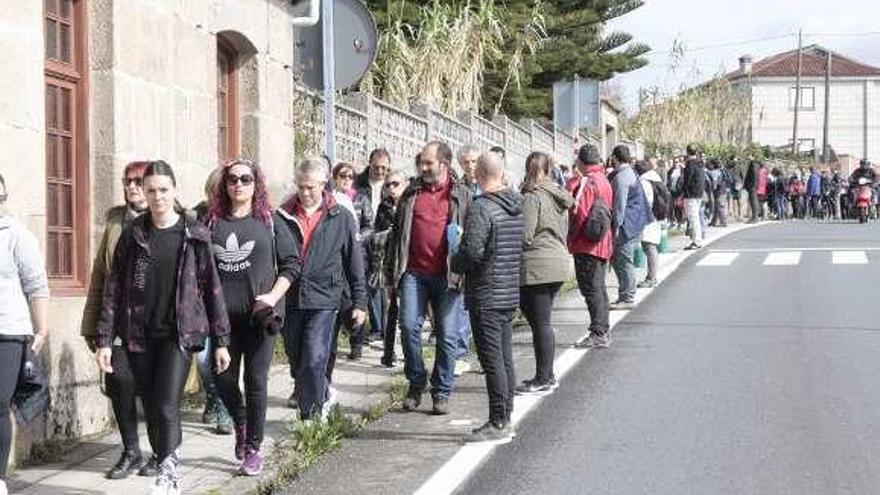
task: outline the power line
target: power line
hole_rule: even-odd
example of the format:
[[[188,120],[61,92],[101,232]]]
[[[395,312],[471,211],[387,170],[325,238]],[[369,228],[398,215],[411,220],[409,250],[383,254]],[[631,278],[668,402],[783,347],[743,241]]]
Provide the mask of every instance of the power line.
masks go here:
[[[830,33],[804,33],[805,36],[814,37],[838,37],[865,36],[880,35],[880,31],[870,31],[866,32],[852,32],[848,33],[844,32]]]
[[[794,38],[798,34],[793,32],[779,35],[740,40],[704,45],[691,48],[685,45],[685,52],[688,53],[742,45],[766,42],[789,38]],[[818,32],[805,32],[803,37],[849,37],[872,36],[880,35],[880,31],[867,31],[863,32],[830,32],[826,33]],[[669,55],[669,49],[665,51],[653,51],[643,56],[648,56]]]
[[[787,34],[740,40],[700,46],[691,48],[686,45],[684,51],[687,53],[741,45],[758,43],[778,40],[796,36],[796,33],[787,33]],[[645,56],[664,55],[669,55],[669,50],[664,51],[653,51]]]

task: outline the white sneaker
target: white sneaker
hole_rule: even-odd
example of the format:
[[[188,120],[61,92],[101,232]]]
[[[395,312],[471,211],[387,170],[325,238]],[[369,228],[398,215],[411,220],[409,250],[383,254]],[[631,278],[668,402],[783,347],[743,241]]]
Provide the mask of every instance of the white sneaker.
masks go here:
[[[471,366],[468,360],[464,359],[456,360],[454,370],[454,376],[458,377],[471,370]]]
[[[328,398],[324,403],[322,407],[322,412],[321,416],[322,420],[326,420],[330,413],[334,405],[338,404],[338,391],[334,387],[330,386],[328,388]]]
[[[174,453],[168,457],[159,464],[159,472],[154,481],[150,489],[150,495],[180,495],[178,467],[179,462],[178,454]]]
[[[7,489],[6,482],[2,480],[0,480],[0,495],[8,495],[8,493]]]

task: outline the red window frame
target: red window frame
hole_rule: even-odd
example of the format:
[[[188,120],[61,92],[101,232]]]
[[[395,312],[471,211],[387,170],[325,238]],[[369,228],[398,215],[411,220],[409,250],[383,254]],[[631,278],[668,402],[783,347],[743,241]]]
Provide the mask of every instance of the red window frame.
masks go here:
[[[218,160],[222,163],[236,157],[240,154],[239,141],[238,97],[237,53],[234,47],[225,39],[218,37],[217,50],[217,69],[218,73],[217,90]]]
[[[58,295],[81,295],[85,293],[89,255],[89,200],[88,123],[87,49],[85,0],[44,0],[45,77],[46,197],[46,265],[53,292]]]

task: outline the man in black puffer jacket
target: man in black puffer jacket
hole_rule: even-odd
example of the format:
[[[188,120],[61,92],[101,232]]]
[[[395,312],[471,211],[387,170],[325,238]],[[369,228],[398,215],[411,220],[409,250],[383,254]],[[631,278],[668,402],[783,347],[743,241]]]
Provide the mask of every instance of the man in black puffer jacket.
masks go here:
[[[503,185],[504,166],[502,156],[489,152],[481,156],[478,162],[476,175],[482,194],[475,199],[466,216],[464,233],[458,250],[453,249],[453,270],[465,274],[465,302],[470,314],[471,326],[481,366],[485,372],[490,411],[489,421],[464,438],[467,443],[490,442],[505,443],[513,437],[511,422],[515,381],[514,365],[512,357],[512,319],[519,302],[519,275],[524,235],[524,223],[521,196]]]

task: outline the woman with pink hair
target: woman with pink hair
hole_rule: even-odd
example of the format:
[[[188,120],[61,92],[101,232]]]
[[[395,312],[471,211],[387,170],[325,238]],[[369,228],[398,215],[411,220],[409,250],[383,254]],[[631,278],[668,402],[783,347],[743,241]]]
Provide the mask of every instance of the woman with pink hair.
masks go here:
[[[231,325],[230,367],[215,377],[218,391],[235,422],[235,458],[242,462],[240,472],[248,477],[260,474],[263,462],[260,452],[266,415],[268,372],[272,361],[275,338],[283,321],[285,293],[300,274],[301,264],[290,230],[284,227],[284,222],[274,218],[268,198],[264,174],[256,163],[245,159],[236,159],[224,165],[206,220],[211,231],[214,253]],[[243,361],[245,394],[244,399],[238,384]]]

